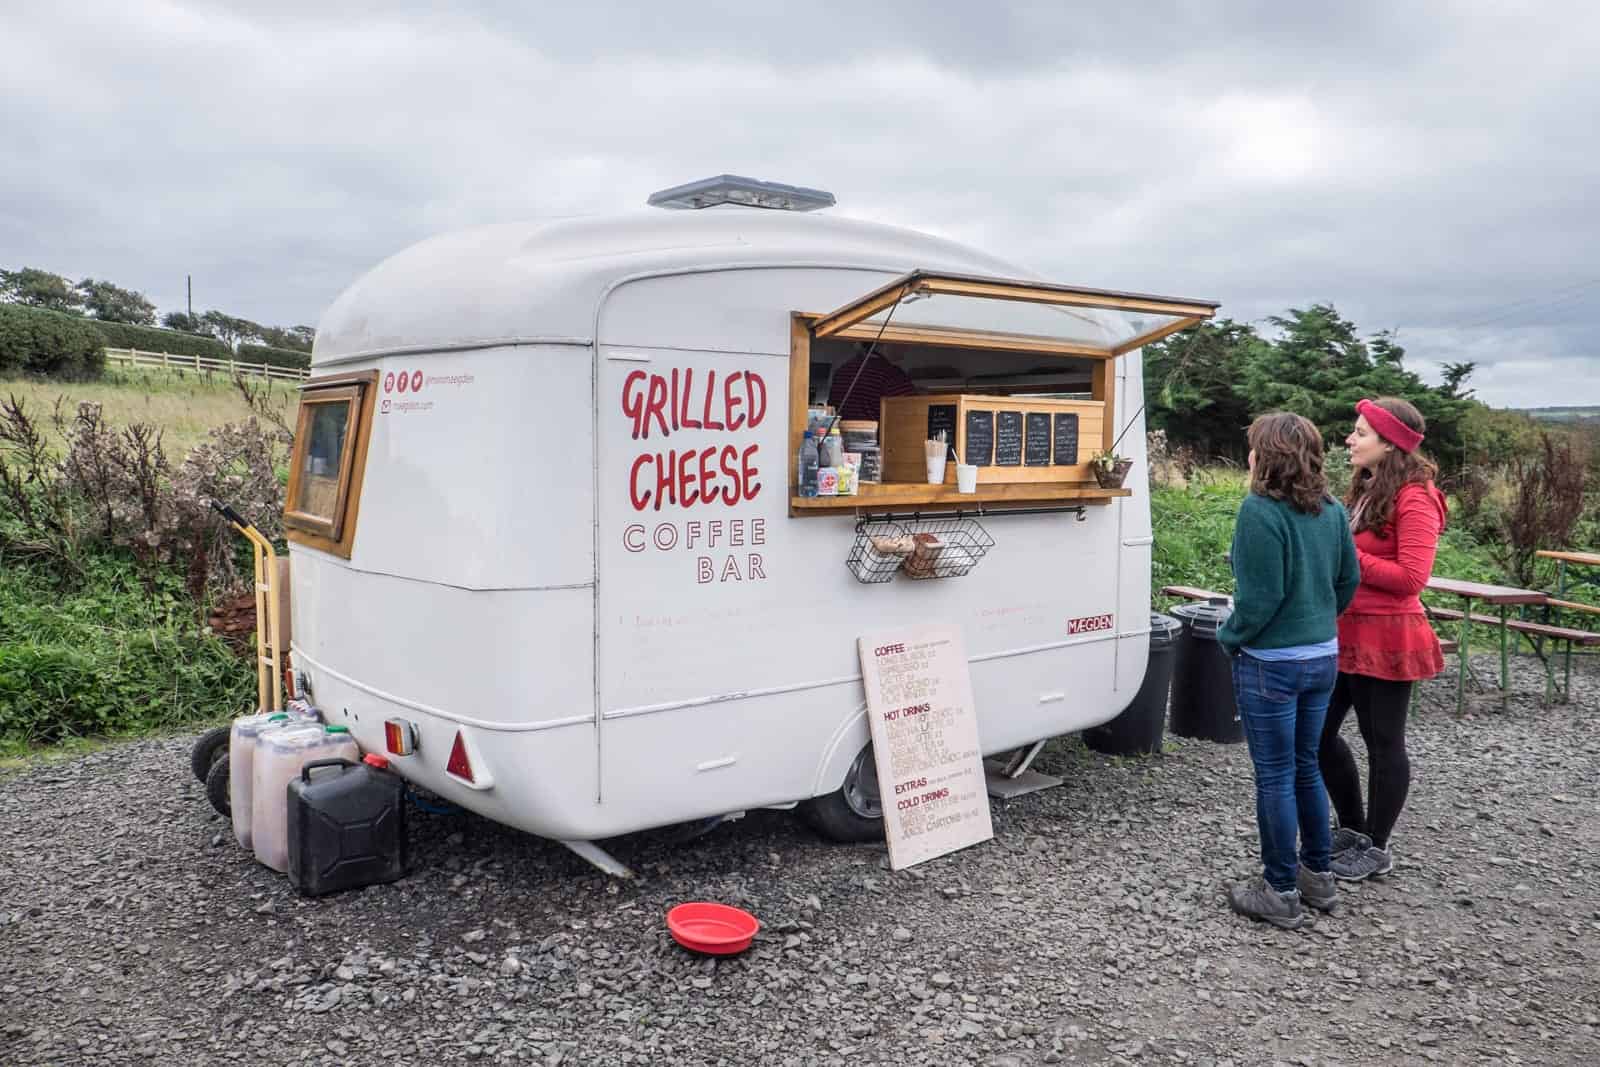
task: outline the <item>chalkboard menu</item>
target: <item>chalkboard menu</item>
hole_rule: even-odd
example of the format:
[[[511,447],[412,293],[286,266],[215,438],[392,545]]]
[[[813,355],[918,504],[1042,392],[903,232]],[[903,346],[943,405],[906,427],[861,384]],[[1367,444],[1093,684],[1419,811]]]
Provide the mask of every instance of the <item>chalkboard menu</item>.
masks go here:
[[[1022,465],[1023,439],[1023,422],[1022,413],[1017,411],[1001,411],[996,414],[995,447],[995,466],[1018,466]]]
[[[927,410],[927,440],[939,440],[941,431],[945,441],[953,447],[956,435],[957,405],[930,405]]]
[[[1076,413],[1059,413],[1054,415],[1054,465],[1074,465],[1078,463],[1078,444],[1079,418]]]
[[[1046,413],[1026,413],[1025,446],[1025,466],[1048,466],[1051,462],[1051,442],[1050,415]]]
[[[988,411],[969,410],[966,415],[964,462],[969,465],[988,466],[992,464],[995,434],[995,425],[994,412]]]

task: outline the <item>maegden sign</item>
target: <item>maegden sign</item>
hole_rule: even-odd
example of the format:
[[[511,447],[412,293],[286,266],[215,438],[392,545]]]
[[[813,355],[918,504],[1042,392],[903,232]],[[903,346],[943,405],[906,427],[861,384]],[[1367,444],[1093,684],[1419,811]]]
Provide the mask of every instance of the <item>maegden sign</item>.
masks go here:
[[[993,833],[979,743],[968,662],[959,628],[948,626],[931,626],[865,635],[858,640],[891,865],[896,871],[991,838]]]

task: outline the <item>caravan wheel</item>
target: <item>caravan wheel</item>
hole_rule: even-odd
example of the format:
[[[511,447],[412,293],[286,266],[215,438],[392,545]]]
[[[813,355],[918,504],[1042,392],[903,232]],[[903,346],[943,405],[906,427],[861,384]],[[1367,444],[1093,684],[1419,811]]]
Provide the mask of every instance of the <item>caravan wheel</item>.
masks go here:
[[[231,817],[229,756],[225,752],[213,764],[208,773],[205,784],[206,797],[216,812],[226,818]]]
[[[849,843],[882,840],[884,835],[881,799],[872,745],[868,743],[852,763],[839,790],[801,803],[797,808],[804,819],[823,836],[835,841]]]
[[[202,733],[192,747],[190,756],[192,772],[200,783],[204,784],[214,763],[228,754],[231,726],[219,726]]]

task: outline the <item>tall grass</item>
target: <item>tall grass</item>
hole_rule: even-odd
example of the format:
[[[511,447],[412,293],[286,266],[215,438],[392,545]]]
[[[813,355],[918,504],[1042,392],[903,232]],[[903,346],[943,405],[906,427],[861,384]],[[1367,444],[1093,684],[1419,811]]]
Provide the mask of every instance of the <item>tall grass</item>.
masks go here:
[[[103,378],[83,383],[35,378],[0,378],[0,396],[15,395],[24,401],[28,410],[46,421],[60,397],[63,410],[70,418],[81,401],[101,403],[106,423],[119,427],[142,421],[163,429],[163,446],[169,457],[181,457],[214,427],[246,420],[252,412],[226,373],[125,368],[108,368]],[[290,417],[298,401],[298,391],[292,383],[268,381],[270,400]]]
[[[1159,590],[1166,585],[1189,585],[1224,593],[1233,592],[1233,577],[1225,557],[1231,543],[1236,513],[1247,490],[1248,478],[1242,470],[1222,468],[1208,468],[1196,470],[1185,487],[1153,486],[1151,500],[1154,541],[1152,565],[1153,592],[1160,606],[1169,606],[1173,601],[1159,596]]]
[[[145,585],[132,561],[119,553],[103,552],[87,558],[84,581],[70,588],[42,568],[13,558],[0,559],[0,755],[33,745],[86,736],[114,736],[215,719],[249,710],[255,695],[255,676],[250,663],[201,628],[178,571],[150,573],[151,585]]]

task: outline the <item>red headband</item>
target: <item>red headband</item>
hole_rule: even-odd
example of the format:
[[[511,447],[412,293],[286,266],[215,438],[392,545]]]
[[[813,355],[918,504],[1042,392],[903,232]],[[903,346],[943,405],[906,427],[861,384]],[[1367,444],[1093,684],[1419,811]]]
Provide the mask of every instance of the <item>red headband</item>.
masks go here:
[[[1383,438],[1406,453],[1414,452],[1422,443],[1424,435],[1408,426],[1397,417],[1369,399],[1361,399],[1356,406],[1358,413],[1364,416],[1373,429]]]

